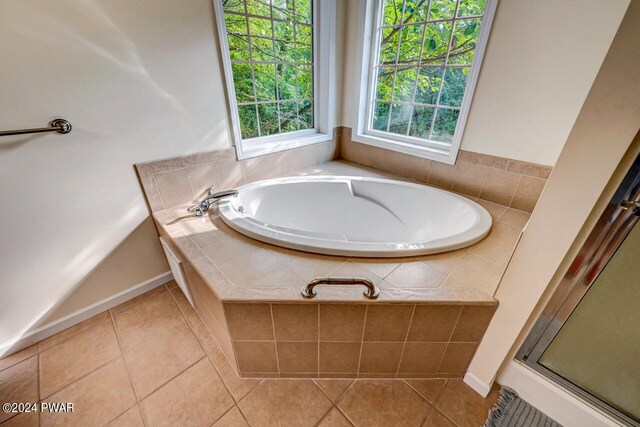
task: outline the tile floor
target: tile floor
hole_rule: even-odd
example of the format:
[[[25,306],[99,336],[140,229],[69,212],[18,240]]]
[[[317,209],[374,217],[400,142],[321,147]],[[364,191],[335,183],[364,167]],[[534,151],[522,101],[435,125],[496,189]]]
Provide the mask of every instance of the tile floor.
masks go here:
[[[74,402],[74,413],[24,413],[16,415],[0,413],[0,425],[5,426],[145,426],[352,426],[481,426],[498,395],[495,386],[488,399],[483,399],[459,380],[380,380],[242,379],[238,377],[194,311],[174,283],[170,282],[8,357],[0,360],[0,402]]]

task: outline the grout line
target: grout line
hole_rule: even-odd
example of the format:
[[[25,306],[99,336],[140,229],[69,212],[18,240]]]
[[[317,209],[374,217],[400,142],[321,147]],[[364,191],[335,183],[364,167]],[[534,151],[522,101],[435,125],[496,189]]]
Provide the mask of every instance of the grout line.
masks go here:
[[[274,338],[274,344],[276,356],[276,360],[278,371],[278,377],[280,378],[281,374],[279,362],[279,357],[278,353],[277,340],[275,328],[275,322],[273,314],[273,304],[269,304],[271,316],[272,326]]]
[[[137,406],[140,402],[140,401],[131,377],[131,373],[126,359],[125,354],[120,337],[120,335],[115,323],[115,319],[112,312],[109,311],[111,323],[114,331],[120,352],[120,355],[123,361],[125,368],[136,403]],[[142,410],[139,409],[144,426],[149,425],[145,418]],[[119,414],[119,415],[113,418],[114,419],[123,414]]]
[[[364,339],[366,328],[367,322],[367,318],[369,305],[366,305],[364,318],[362,335],[360,343],[360,350],[359,354],[358,365],[356,374],[356,378],[359,378],[360,374],[360,368],[362,359],[362,355],[364,343]]]
[[[449,339],[446,345],[443,353],[441,357],[440,362],[437,369],[436,370],[435,374],[438,374],[441,366],[444,360],[444,358],[448,349],[449,344],[452,337],[456,329],[464,307],[461,307],[457,318],[453,328],[449,337]]]
[[[320,336],[320,324],[321,320],[320,313],[321,312],[320,308],[320,304],[316,304],[317,308],[318,315],[317,324],[318,324],[317,329],[317,374],[319,378],[320,372],[320,341],[321,343]]]
[[[403,358],[405,349],[409,334],[411,329],[412,323],[416,309],[416,305],[414,305],[410,319],[408,328],[404,339],[401,353],[396,372],[396,374],[395,378],[398,378],[399,372]]]
[[[170,290],[168,290],[170,296],[172,300],[177,307],[182,317],[185,321],[191,332],[195,338],[199,345],[205,355],[209,355],[208,354],[206,350],[200,341],[197,334],[196,334],[191,325],[185,314],[182,310],[176,299]]]
[[[523,174],[520,174],[519,178],[513,193],[510,199],[509,203],[507,207],[510,208],[513,202],[513,198],[514,199],[521,182]]]

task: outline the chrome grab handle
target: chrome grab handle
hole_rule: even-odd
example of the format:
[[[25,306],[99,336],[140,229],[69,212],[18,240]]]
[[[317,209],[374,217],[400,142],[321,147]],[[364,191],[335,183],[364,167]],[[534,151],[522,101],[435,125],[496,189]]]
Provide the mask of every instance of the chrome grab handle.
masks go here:
[[[227,196],[234,195],[234,196],[238,194],[238,190],[226,190],[218,192],[214,192],[215,184],[209,188],[206,196],[201,201],[194,205],[193,205],[186,209],[190,213],[195,213],[195,216],[204,216],[205,211],[207,211],[215,201]]]
[[[367,288],[363,293],[364,296],[369,299],[377,299],[380,293],[379,289],[375,286],[371,280],[363,277],[319,277],[310,281],[307,285],[302,288],[301,293],[304,298],[314,298],[317,294],[314,288],[319,285],[362,285]]]

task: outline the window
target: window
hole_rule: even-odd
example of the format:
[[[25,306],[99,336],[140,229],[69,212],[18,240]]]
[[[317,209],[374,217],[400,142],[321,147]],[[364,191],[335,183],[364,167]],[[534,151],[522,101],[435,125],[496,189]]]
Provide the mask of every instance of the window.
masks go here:
[[[354,140],[394,150],[451,163],[455,161],[475,85],[495,6],[494,0],[368,0],[364,14],[368,15],[366,28],[360,32],[364,46],[362,59],[363,81],[357,108],[359,113],[357,131]]]
[[[229,103],[232,115],[233,131],[239,158],[245,158],[329,139],[328,115],[318,110],[326,107],[327,88],[320,86],[321,80],[316,76],[327,68],[327,54],[318,46],[328,44],[326,31],[319,18],[324,18],[327,13],[319,4],[324,0],[216,0],[216,14],[220,31]]]

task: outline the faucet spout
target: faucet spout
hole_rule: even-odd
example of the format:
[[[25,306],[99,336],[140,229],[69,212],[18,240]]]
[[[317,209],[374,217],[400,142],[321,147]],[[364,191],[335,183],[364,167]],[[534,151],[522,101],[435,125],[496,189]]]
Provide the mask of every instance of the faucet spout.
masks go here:
[[[237,196],[239,190],[226,190],[218,192],[213,192],[215,185],[209,189],[206,197],[196,204],[189,207],[187,210],[190,213],[194,213],[195,216],[204,216],[205,212],[209,210],[212,205],[216,202],[225,197],[232,196]]]

